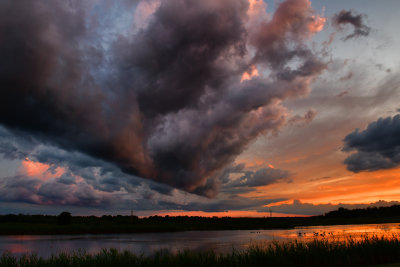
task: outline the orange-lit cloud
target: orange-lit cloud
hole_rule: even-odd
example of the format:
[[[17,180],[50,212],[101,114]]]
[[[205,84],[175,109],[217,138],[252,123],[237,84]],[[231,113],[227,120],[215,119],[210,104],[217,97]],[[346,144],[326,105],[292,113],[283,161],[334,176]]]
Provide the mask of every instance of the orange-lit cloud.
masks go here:
[[[46,180],[59,177],[64,174],[66,170],[65,169],[64,167],[56,167],[54,171],[50,170],[50,165],[30,160],[28,157],[21,162],[21,166],[20,171],[21,173],[30,177],[33,177],[38,178],[42,180]]]
[[[368,172],[356,174],[352,174],[340,177],[325,177],[322,179],[305,182],[297,181],[295,187],[289,188],[284,188],[278,184],[271,185],[268,189],[262,188],[261,195],[253,192],[244,196],[249,197],[261,197],[282,198],[298,199],[303,202],[315,204],[337,204],[341,203],[348,204],[356,204],[376,202],[380,200],[391,201],[400,201],[400,182],[398,178],[400,174],[400,168],[399,169],[379,171],[374,173]],[[287,200],[283,202],[269,205],[274,206],[283,204],[287,204]]]
[[[252,160],[242,159],[244,160],[237,161],[236,165],[237,164],[245,164],[245,167],[248,168],[257,168],[268,167],[274,169],[275,167],[274,165],[263,159]]]
[[[249,7],[247,13],[249,16],[251,21],[266,19],[267,19],[268,16],[266,12],[267,4],[262,0],[249,0]]]
[[[141,1],[135,10],[134,15],[134,27],[137,29],[145,28],[148,24],[149,20],[154,13],[159,7],[161,3],[160,1]]]
[[[316,16],[312,16],[313,21],[309,23],[308,27],[311,34],[312,32],[313,34],[319,32],[323,30],[325,24],[327,19],[324,17],[317,15]]]
[[[281,201],[273,203],[266,205],[266,207],[272,207],[281,205],[286,204],[290,204],[294,201],[290,200],[283,200],[285,201]]]
[[[252,65],[249,71],[248,71],[244,73],[243,74],[241,78],[241,82],[248,80],[250,80],[254,77],[258,77],[259,75],[258,69],[257,69],[255,65]]]
[[[263,0],[249,0],[249,5],[248,14],[252,14],[256,13],[260,6],[264,4]]]
[[[318,183],[315,184],[315,191],[304,199],[308,202],[319,203],[325,203],[329,202],[334,203],[358,203],[375,202],[381,200],[391,201],[390,200],[400,201],[400,182],[398,178],[400,174],[400,169],[394,169],[392,170],[388,170],[373,172],[366,172],[352,175],[345,177],[342,180],[334,178],[325,182],[324,184]],[[325,190],[318,192],[323,185],[324,189]]]

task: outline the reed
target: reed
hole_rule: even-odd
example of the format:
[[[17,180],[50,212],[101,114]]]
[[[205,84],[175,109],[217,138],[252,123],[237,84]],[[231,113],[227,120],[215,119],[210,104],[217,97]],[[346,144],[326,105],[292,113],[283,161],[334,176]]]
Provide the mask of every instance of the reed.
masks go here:
[[[71,253],[63,253],[46,258],[41,258],[34,255],[25,255],[19,258],[6,253],[0,257],[0,266],[17,266],[21,267],[40,266],[55,266],[59,267],[80,266],[110,266],[114,267],[121,266],[187,266],[191,267],[202,266],[243,266],[247,267],[256,266],[366,266],[396,263],[400,261],[400,236],[387,237],[365,236],[360,239],[349,238],[343,241],[323,239],[318,239],[308,242],[279,242],[257,243],[242,251],[234,250],[226,254],[221,254],[210,251],[197,252],[188,250],[175,253],[164,250],[159,251],[150,256],[136,255],[128,251],[119,251],[115,249],[105,249],[96,254],[90,254],[83,251],[78,251]]]

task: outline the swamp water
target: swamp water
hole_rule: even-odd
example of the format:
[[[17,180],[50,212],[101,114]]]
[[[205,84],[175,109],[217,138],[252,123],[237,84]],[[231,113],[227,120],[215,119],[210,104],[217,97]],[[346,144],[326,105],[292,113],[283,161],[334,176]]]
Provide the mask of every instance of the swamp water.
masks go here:
[[[128,250],[136,254],[149,255],[158,250],[167,249],[172,252],[182,251],[186,249],[199,251],[212,250],[223,253],[230,253],[232,249],[239,250],[245,249],[254,244],[276,241],[288,241],[292,240],[307,241],[312,240],[316,238],[337,241],[345,240],[350,237],[356,239],[366,236],[382,236],[391,237],[400,235],[400,224],[396,223],[388,224],[337,225],[331,226],[320,226],[298,227],[293,229],[275,230],[195,231],[180,232],[124,234],[90,235],[42,235],[0,236],[0,254],[7,252],[19,257],[24,254],[36,254],[42,257],[48,257],[53,254],[58,254],[61,252],[71,252],[80,250],[90,253],[96,253],[105,248],[115,248],[121,251]]]

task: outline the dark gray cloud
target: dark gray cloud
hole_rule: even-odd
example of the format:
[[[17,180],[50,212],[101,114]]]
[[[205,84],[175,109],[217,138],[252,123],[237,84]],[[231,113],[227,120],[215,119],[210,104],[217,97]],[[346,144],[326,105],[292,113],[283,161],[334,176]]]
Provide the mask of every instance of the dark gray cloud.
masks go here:
[[[378,152],[358,152],[353,154],[346,158],[344,162],[347,166],[347,169],[354,172],[367,171],[374,171],[396,167],[398,164],[398,162],[394,162],[389,158],[385,157]]]
[[[89,182],[99,159],[101,163],[102,182],[95,185],[103,190],[116,191],[123,183],[125,188],[130,187],[130,175],[136,175],[191,192],[212,197],[218,192],[219,177],[215,175],[231,163],[259,135],[275,131],[285,122],[285,110],[279,102],[289,97],[297,97],[308,93],[310,81],[323,71],[325,66],[305,44],[311,34],[308,26],[316,17],[307,0],[287,0],[279,4],[272,20],[255,25],[248,25],[248,0],[203,1],[185,0],[163,0],[145,26],[136,32],[105,31],[103,26],[117,20],[119,14],[105,14],[105,24],[91,8],[91,1],[73,1],[49,0],[24,2],[5,0],[0,3],[0,86],[0,123],[12,131],[33,138],[44,145],[55,146],[71,153],[48,156],[46,151],[36,154],[37,160],[45,162],[64,160],[72,165],[71,170],[77,172]],[[241,83],[241,77],[254,63],[271,71],[271,78],[258,77]],[[25,157],[11,150],[16,146],[0,144],[1,149],[9,152],[8,157]],[[119,183],[112,177],[112,164],[122,170]],[[132,11],[136,3],[114,3]],[[71,157],[74,152],[88,155],[88,159]],[[299,67],[288,66],[294,58],[300,62]],[[171,190],[166,188],[158,190],[169,194]],[[48,195],[49,190],[43,190],[41,195]],[[126,24],[131,18],[116,24]],[[82,164],[87,166],[78,171]],[[103,10],[113,10],[108,6]]]
[[[269,168],[263,168],[256,171],[241,171],[245,173],[238,179],[232,182],[227,184],[228,187],[253,187],[264,186],[279,182],[286,181],[291,181],[288,179],[291,174],[287,171],[268,167]]]
[[[20,202],[44,205],[63,205],[86,206],[90,206],[94,207],[98,206],[107,207],[118,202],[118,197],[114,195],[110,195],[100,194],[87,184],[83,183],[75,183],[67,184],[63,181],[57,179],[46,181],[33,177],[27,177],[23,175],[17,175],[12,177],[5,177],[0,180],[0,191],[1,195],[0,200],[3,202]]]
[[[396,201],[391,201],[389,202],[381,200],[372,203],[358,204],[341,204],[343,203],[335,204],[320,204],[304,203],[298,200],[294,200],[292,204],[282,204],[269,207],[265,207],[257,210],[257,211],[262,212],[267,212],[271,211],[279,213],[293,214],[304,215],[322,215],[326,213],[331,211],[336,210],[341,207],[348,209],[364,209],[368,207],[388,207],[394,205],[399,205],[400,202]]]
[[[223,170],[222,174],[218,174],[218,177],[223,177],[219,179],[219,187],[220,191],[231,196],[236,196],[257,190],[257,187],[261,186],[265,186],[277,183],[283,183],[281,182],[291,183],[292,181],[290,178],[291,174],[289,171],[268,167],[262,168],[255,170],[246,168],[245,164],[240,164],[236,165],[232,165],[228,167]]]
[[[173,189],[169,186],[124,173],[117,167],[113,164],[103,161],[75,151],[69,151],[52,146],[44,145],[31,138],[25,136],[17,135],[1,127],[0,132],[1,136],[0,141],[1,144],[8,144],[2,147],[0,154],[4,156],[14,155],[10,159],[29,160],[35,162],[45,164],[49,166],[48,173],[54,175],[59,167],[64,168],[66,172],[56,181],[68,185],[75,184],[78,176],[95,189],[100,191],[109,193],[116,192],[123,189],[133,194],[144,182],[148,185],[150,189],[159,193],[170,195]]]
[[[341,92],[335,97],[340,98],[341,98],[349,94],[349,92],[347,91],[343,91]]]
[[[346,36],[343,40],[348,40],[352,38],[362,37],[363,36],[367,36],[370,34],[371,28],[366,25],[363,18],[365,15],[355,13],[354,11],[349,10],[342,10],[342,11],[334,15],[333,20],[333,25],[341,29],[343,25],[352,25],[354,29],[352,33]]]
[[[315,117],[317,113],[314,109],[309,109],[303,116],[297,115],[292,117],[288,120],[289,124],[290,124],[298,126],[303,126],[309,124]]]
[[[374,122],[370,123],[366,129],[362,131],[358,129],[346,136],[344,140],[344,151],[349,152],[355,151],[355,153],[349,156],[345,161],[345,163],[350,171],[356,172],[363,171],[372,171],[390,168],[398,166],[400,163],[400,115],[396,115],[393,117],[381,118]]]
[[[37,146],[37,142],[33,138],[28,135],[26,135],[19,133],[13,133],[4,128],[5,127],[0,126],[0,153],[5,157],[3,158],[11,160],[18,159],[23,159],[27,157],[33,150]]]
[[[340,77],[339,81],[340,80],[341,81],[345,81],[350,80],[353,76],[353,72],[350,71],[347,75]]]

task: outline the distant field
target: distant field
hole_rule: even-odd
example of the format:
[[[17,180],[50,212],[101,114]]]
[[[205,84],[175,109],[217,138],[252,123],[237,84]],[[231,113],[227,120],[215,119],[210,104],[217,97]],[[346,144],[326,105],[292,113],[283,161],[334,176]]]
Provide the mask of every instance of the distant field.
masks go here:
[[[88,254],[82,251],[70,254],[61,254],[45,259],[32,255],[25,256],[18,258],[5,254],[0,259],[0,266],[17,266],[21,267],[46,266],[158,266],[189,266],[193,267],[200,266],[267,266],[397,266],[400,261],[400,238],[396,237],[389,239],[376,237],[359,240],[349,239],[345,242],[332,242],[325,240],[316,240],[307,243],[295,242],[259,244],[251,247],[244,251],[233,251],[227,254],[218,254],[212,251],[202,252],[184,251],[174,254],[167,251],[160,251],[148,257],[133,254],[127,251],[118,251],[114,249],[104,250],[97,254]]]

